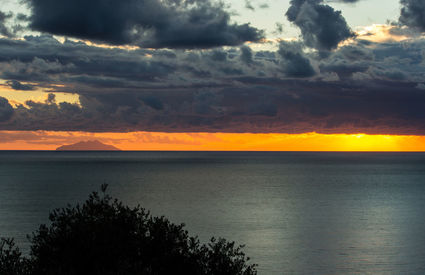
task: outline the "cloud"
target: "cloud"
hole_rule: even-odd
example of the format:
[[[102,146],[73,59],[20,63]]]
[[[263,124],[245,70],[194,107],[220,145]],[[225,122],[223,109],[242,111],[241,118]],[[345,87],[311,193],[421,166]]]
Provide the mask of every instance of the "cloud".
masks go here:
[[[241,56],[240,54],[241,61],[248,65],[252,63],[253,63],[253,55],[252,51],[249,47],[245,46],[243,46],[240,48],[241,52]]]
[[[6,82],[11,88],[15,90],[28,91],[35,90],[34,86],[32,85],[23,84],[18,81],[14,80],[10,80]]]
[[[30,131],[21,131],[17,132],[13,131],[0,131],[0,143],[9,143],[23,141],[28,143],[37,144],[45,144],[43,143],[49,144],[62,145],[67,139],[73,139],[72,135],[64,136],[56,135],[52,135],[47,133],[43,131],[34,132]]]
[[[250,0],[244,0],[245,2],[245,8],[251,10],[251,11],[255,11],[255,9],[252,4]]]
[[[400,0],[401,6],[402,4],[401,13],[399,19],[400,23],[407,26],[418,30],[421,32],[425,32],[425,2],[422,0]]]
[[[94,140],[98,140],[104,143],[111,144],[118,146],[123,143],[128,143],[144,145],[149,144],[190,145],[200,145],[204,142],[213,141],[223,141],[213,134],[205,133],[172,134],[164,133],[136,132],[115,134],[117,133],[99,133],[77,132],[69,132],[57,131],[53,132],[47,131],[0,131],[0,144],[5,143],[23,143],[37,145],[51,145],[57,147],[66,144],[71,144],[83,141]]]
[[[222,3],[216,1],[196,0],[185,1],[159,0],[126,0],[118,1],[96,0],[89,1],[77,0],[73,1],[63,0],[26,0],[32,11],[30,27],[35,30],[52,34],[62,35],[117,45],[131,44],[147,48],[210,48],[225,45],[239,45],[247,41],[257,41],[263,38],[263,32],[247,24],[241,24],[231,23],[229,13],[225,9]]]
[[[13,107],[11,106],[6,98],[0,97],[0,123],[8,121],[12,116],[14,112]]]
[[[53,145],[57,146],[66,144],[70,144],[86,140],[91,140],[95,139],[107,143],[119,143],[125,139],[118,137],[111,137],[108,134],[98,135],[92,133],[82,132],[74,133],[76,132],[58,132],[36,131],[0,131],[0,143],[19,143],[24,142],[28,144],[43,145]]]
[[[325,82],[285,81],[267,81],[260,85],[252,83],[244,87],[231,87],[214,91],[187,92],[181,91],[174,98],[168,94],[157,94],[158,101],[162,101],[162,109],[156,109],[143,104],[143,99],[139,99],[133,94],[125,94],[106,96],[84,96],[80,107],[69,104],[60,104],[27,102],[28,107],[17,107],[14,117],[0,128],[4,130],[62,130],[77,131],[108,132],[123,132],[136,130],[170,132],[257,132],[302,133],[307,132],[336,133],[403,134],[425,134],[424,122],[425,114],[422,103],[425,99],[423,93],[412,84],[404,84],[385,81],[374,82],[366,81]]]
[[[6,26],[6,21],[12,17],[13,16],[11,13],[7,14],[1,11],[0,12],[0,35],[2,35],[7,37],[11,37],[13,36],[13,32]]]
[[[300,28],[302,37],[306,45],[321,51],[329,51],[335,49],[339,43],[347,39],[355,36],[347,24],[340,11],[336,11],[330,6],[322,4],[320,0],[291,0],[291,5],[286,14],[288,20]]]
[[[417,84],[416,88],[421,90],[425,90],[425,84],[423,83],[418,83],[418,86]]]
[[[17,80],[22,86],[29,82],[34,88],[52,92],[75,93],[79,95],[80,103],[76,104],[55,101],[53,97],[44,102],[30,101],[12,108],[6,99],[2,100],[2,119],[0,130],[36,130],[114,132],[142,131],[179,132],[251,132],[302,133],[315,131],[325,133],[425,134],[425,112],[423,105],[425,95],[418,85],[425,79],[424,52],[425,40],[420,38],[405,41],[401,44],[395,41],[382,43],[358,41],[339,47],[323,56],[313,51],[304,51],[302,42],[281,42],[279,50],[259,51],[252,47],[225,47],[206,50],[174,51],[167,50],[104,48],[79,42],[65,41],[61,43],[49,35],[29,36],[22,40],[0,39],[0,77],[11,84]]]
[[[350,3],[355,3],[361,1],[359,0],[328,0],[328,2],[335,2]]]
[[[283,59],[282,61],[283,69],[284,73],[289,77],[310,77],[315,75],[315,71],[312,66],[309,59],[305,57],[302,51],[302,44],[295,42],[288,42],[282,41],[280,44],[278,53],[280,54]]]
[[[0,35],[11,38],[16,38],[17,34],[25,29],[25,26],[20,24],[20,23],[28,21],[25,15],[19,13],[15,16],[13,12],[4,13],[6,12],[0,11]],[[11,19],[13,19],[13,24],[11,23]]]
[[[149,131],[164,132],[205,132],[302,133],[308,132],[331,133],[406,134],[425,135],[424,83],[425,75],[425,39],[417,35],[398,43],[396,39],[356,39],[341,43],[353,35],[341,13],[327,5],[336,2],[352,3],[357,1],[292,0],[287,15],[301,30],[302,40],[271,42],[271,50],[259,50],[258,44],[241,45],[244,41],[257,39],[262,33],[251,26],[232,23],[227,8],[215,1],[199,0],[173,0],[77,1],[27,0],[33,11],[29,18],[21,17],[46,34],[25,36],[19,39],[0,38],[0,80],[23,96],[29,90],[45,91],[47,100],[33,99],[20,104],[0,96],[0,130],[35,130],[109,132]],[[67,39],[58,41],[52,33],[115,45],[141,45],[142,48],[99,45]],[[55,93],[75,93],[79,98],[79,105],[55,99]],[[7,15],[1,20],[13,32],[12,20],[18,19]],[[415,31],[411,28],[383,26],[391,31]],[[407,9],[412,1],[404,1]],[[33,142],[45,142],[34,137]],[[226,48],[220,45],[235,45]],[[258,2],[251,2],[258,8]]]

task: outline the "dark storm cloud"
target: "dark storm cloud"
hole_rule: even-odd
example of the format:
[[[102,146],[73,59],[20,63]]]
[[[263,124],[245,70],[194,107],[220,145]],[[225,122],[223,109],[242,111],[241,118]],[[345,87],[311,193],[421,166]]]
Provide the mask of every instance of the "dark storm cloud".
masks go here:
[[[288,20],[300,28],[304,43],[308,46],[323,51],[328,51],[336,48],[339,43],[349,38],[354,37],[354,33],[350,29],[340,11],[336,11],[331,7],[321,3],[323,1],[317,0],[291,0],[291,5],[286,14]]]
[[[361,42],[341,47],[326,58],[321,60],[319,64],[320,71],[323,73],[328,72],[333,72],[337,74],[341,80],[349,79],[364,80],[381,80],[411,82],[420,82],[424,76],[423,50],[421,48],[425,46],[424,39],[401,44],[396,42],[390,43],[372,43],[368,45]]]
[[[333,72],[337,73],[340,78],[344,79],[352,77],[356,73],[365,73],[369,69],[372,64],[376,64],[375,62],[371,62],[376,58],[372,50],[361,46],[362,45],[350,45],[342,47],[337,51],[333,53],[327,58],[323,60],[320,65],[320,70],[323,72]],[[370,75],[364,74],[368,76]]]
[[[401,24],[417,29],[422,32],[425,32],[425,1],[421,0],[400,0],[401,6],[402,4],[401,12],[399,20]]]
[[[248,41],[257,41],[263,38],[263,32],[247,24],[241,24],[231,23],[230,16],[221,3],[215,1],[197,0],[167,0],[163,1],[157,0],[123,0],[119,1],[101,0],[88,1],[84,0],[27,0],[27,4],[31,7],[32,13],[30,26],[35,30],[48,33],[73,37],[108,43],[116,45],[132,44],[147,48],[208,48],[226,45],[238,45]]]
[[[241,52],[240,59],[241,57],[241,61],[248,65],[252,63],[253,61],[253,55],[252,51],[249,47],[245,46],[244,46],[240,48]]]
[[[20,83],[19,81],[14,80],[10,80],[6,82],[11,88],[15,90],[28,91],[36,89],[33,87],[35,86]]]
[[[310,77],[315,75],[315,71],[312,66],[309,59],[305,57],[302,51],[302,44],[295,42],[281,42],[278,53],[280,54],[282,58],[283,70],[285,74],[289,77]]]
[[[0,97],[0,123],[4,122],[8,120],[12,117],[14,111],[12,106],[11,106],[6,98]]]
[[[274,51],[254,51],[251,47],[233,48],[220,48],[209,50],[176,51],[143,49],[131,50],[102,48],[71,41],[59,42],[51,36],[39,36],[29,36],[22,40],[0,39],[0,78],[10,85],[30,83],[34,88],[57,92],[76,93],[80,98],[80,104],[60,103],[52,96],[44,102],[29,101],[14,108],[4,98],[0,104],[0,130],[46,130],[105,131],[226,132],[267,132],[298,133],[315,131],[325,133],[425,134],[425,117],[423,81],[425,77],[424,55],[425,39],[407,40],[402,44],[394,42],[382,43],[365,43],[361,41],[337,48],[324,57],[315,52],[303,51],[303,42],[281,42],[279,49]]]
[[[66,82],[78,83],[95,86],[125,87],[132,86],[133,81],[151,83],[155,83],[156,79],[167,76],[175,70],[172,64],[166,61],[175,59],[166,52],[159,51],[154,53],[156,57],[149,58],[145,55],[154,52],[141,50],[132,51],[108,49],[88,46],[82,43],[76,43],[68,41],[62,44],[50,36],[26,37],[25,41],[0,39],[0,60],[2,64],[0,75],[3,79],[51,84]]]
[[[367,82],[372,86],[365,89],[364,83],[324,83],[297,81],[283,81],[277,86],[271,82],[266,85],[243,88],[231,87],[214,91],[202,91],[198,92],[180,91],[178,101],[171,94],[160,93],[155,96],[164,104],[162,109],[151,108],[132,94],[121,94],[102,96],[84,96],[81,107],[62,103],[62,105],[28,102],[29,107],[18,107],[12,120],[2,124],[2,128],[12,128],[16,130],[77,130],[100,131],[132,131],[137,130],[175,132],[216,132],[267,132],[298,133],[315,131],[322,133],[356,133],[361,132],[373,134],[425,134],[425,112],[423,106],[425,97],[422,91],[409,84],[397,84],[385,82]]]

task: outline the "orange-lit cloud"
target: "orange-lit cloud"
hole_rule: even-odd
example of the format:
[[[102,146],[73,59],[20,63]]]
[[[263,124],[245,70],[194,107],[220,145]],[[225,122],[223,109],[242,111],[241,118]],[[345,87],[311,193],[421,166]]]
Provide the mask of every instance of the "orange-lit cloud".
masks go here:
[[[299,134],[261,134],[239,133],[171,133],[149,132],[109,133],[65,132],[39,131],[0,131],[0,150],[53,150],[61,145],[75,143],[79,141],[96,139],[107,144],[113,145],[123,150],[176,150],[251,151],[425,151],[425,136],[401,136],[353,134],[333,134],[329,135],[313,133]]]
[[[359,27],[356,33],[358,39],[368,40],[374,42],[381,43],[386,42],[395,41],[399,42],[404,40],[409,39],[409,36],[402,34],[398,34],[391,31],[397,27],[389,25],[383,24],[374,24],[369,26]]]

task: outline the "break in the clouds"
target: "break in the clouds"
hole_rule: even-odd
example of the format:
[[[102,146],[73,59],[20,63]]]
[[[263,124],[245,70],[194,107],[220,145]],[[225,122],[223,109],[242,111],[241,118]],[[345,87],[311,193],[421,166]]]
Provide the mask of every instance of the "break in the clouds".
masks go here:
[[[27,19],[25,15],[20,13],[16,14],[9,12],[6,13],[0,10],[0,35],[3,36],[11,38],[16,38],[17,34],[23,30],[25,28],[21,23],[26,21]]]
[[[400,23],[413,28],[417,29],[422,32],[425,32],[425,1],[421,0],[400,0],[401,6],[402,4],[401,14],[399,19]]]
[[[287,10],[286,15],[288,20],[300,28],[303,40],[306,45],[315,49],[324,51],[328,51],[336,48],[341,41],[354,37],[354,33],[350,29],[340,11],[335,11],[331,6],[321,3],[324,1],[318,0],[291,0],[289,9]],[[352,2],[350,1],[342,1],[345,2]]]
[[[0,12],[0,35],[2,35],[8,37],[13,36],[13,34],[11,30],[6,26],[6,21],[12,17],[13,16],[11,13],[7,14],[1,11]]]
[[[263,38],[263,32],[258,29],[247,24],[237,24],[231,22],[230,14],[225,8],[221,2],[205,0],[122,0],[118,1],[96,0],[89,1],[83,0],[26,0],[32,12],[30,19],[30,27],[35,30],[52,34],[62,35],[117,45],[131,44],[147,48],[208,48],[226,45],[230,46],[239,45],[247,41],[257,41]]]

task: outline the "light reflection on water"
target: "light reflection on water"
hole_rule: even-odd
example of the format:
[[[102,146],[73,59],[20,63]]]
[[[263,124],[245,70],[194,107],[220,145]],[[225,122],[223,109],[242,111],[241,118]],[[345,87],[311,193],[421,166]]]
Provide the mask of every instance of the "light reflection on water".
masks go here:
[[[204,242],[213,236],[222,236],[246,245],[245,251],[259,266],[259,274],[389,274],[420,274],[425,272],[425,221],[423,211],[425,207],[425,154],[415,153],[280,153],[168,152],[115,152],[93,153],[61,152],[0,152],[0,232],[2,236],[14,236],[22,247],[28,246],[25,235],[35,230],[38,224],[46,222],[49,210],[85,199],[90,191],[95,190],[105,181],[110,184],[110,192],[131,205],[139,204],[151,210],[154,215],[165,215],[175,222],[185,222],[190,233],[197,234]]]

